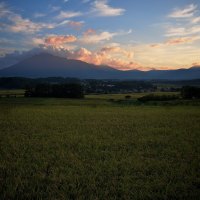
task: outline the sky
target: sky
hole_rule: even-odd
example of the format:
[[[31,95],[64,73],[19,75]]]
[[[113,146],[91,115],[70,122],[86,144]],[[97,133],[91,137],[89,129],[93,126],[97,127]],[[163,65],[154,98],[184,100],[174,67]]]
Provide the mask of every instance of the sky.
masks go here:
[[[137,69],[143,70],[160,69],[167,69],[190,68],[190,67],[200,65],[200,0],[0,0],[0,55],[4,56],[15,51],[28,51],[34,48],[53,49],[61,53],[67,58],[80,60],[98,65],[108,65],[118,69],[124,70]]]

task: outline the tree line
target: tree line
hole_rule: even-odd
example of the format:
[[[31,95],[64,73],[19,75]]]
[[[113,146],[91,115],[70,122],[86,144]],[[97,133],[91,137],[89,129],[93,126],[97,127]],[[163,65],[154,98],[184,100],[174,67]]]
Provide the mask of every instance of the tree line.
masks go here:
[[[181,89],[180,95],[168,94],[169,95],[164,94],[160,95],[154,94],[149,94],[138,98],[138,100],[142,102],[151,101],[168,101],[180,99],[187,99],[185,100],[194,99],[200,99],[200,89],[199,87],[191,86],[183,86]]]
[[[64,98],[84,98],[84,95],[82,86],[80,84],[72,83],[70,84],[39,84],[34,87],[27,87],[25,91],[25,97],[47,97]]]
[[[183,88],[182,86],[181,93],[182,98],[187,99],[200,99],[200,88],[198,87],[188,86],[184,86]]]

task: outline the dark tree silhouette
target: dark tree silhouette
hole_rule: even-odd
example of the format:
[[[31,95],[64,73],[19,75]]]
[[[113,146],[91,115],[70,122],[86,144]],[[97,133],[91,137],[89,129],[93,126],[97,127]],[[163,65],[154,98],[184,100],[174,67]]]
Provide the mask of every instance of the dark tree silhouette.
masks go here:
[[[199,87],[189,86],[184,86],[183,88],[182,86],[181,93],[182,98],[187,99],[199,99],[200,97],[200,89]]]
[[[149,94],[138,98],[138,101],[144,102],[151,101],[167,101],[179,99],[179,96],[177,95],[161,95]]]
[[[25,97],[47,97],[66,98],[83,98],[84,96],[82,86],[79,84],[75,84],[55,84],[54,85],[48,84],[39,84],[34,87],[27,87],[25,93]]]

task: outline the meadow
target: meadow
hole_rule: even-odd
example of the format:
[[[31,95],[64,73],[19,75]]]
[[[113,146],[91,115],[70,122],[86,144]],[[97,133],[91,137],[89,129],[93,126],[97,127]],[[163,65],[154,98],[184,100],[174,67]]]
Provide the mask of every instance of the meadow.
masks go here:
[[[161,105],[148,105],[116,103],[108,99],[120,100],[124,99],[124,95],[117,94],[115,95],[90,95],[82,100],[43,98],[0,98],[0,199],[118,199],[154,199],[199,199],[200,193],[200,110],[199,104]],[[139,94],[132,95],[133,103]]]

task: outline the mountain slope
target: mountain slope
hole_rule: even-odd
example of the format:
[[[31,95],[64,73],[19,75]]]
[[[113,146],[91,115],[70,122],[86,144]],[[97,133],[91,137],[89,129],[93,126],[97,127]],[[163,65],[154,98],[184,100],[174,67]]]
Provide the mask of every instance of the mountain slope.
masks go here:
[[[78,60],[72,60],[56,56],[46,53],[40,53],[40,54],[33,56],[22,61],[14,65],[4,69],[0,70],[0,77],[8,77],[15,76],[36,78],[37,77],[53,77],[57,76],[64,77],[72,77],[86,79],[90,78],[95,79],[130,79],[141,80],[158,79],[179,80],[200,79],[200,66],[196,66],[189,69],[167,70],[160,70],[142,71],[136,70],[122,71],[106,66],[98,66],[91,64],[86,63]]]

